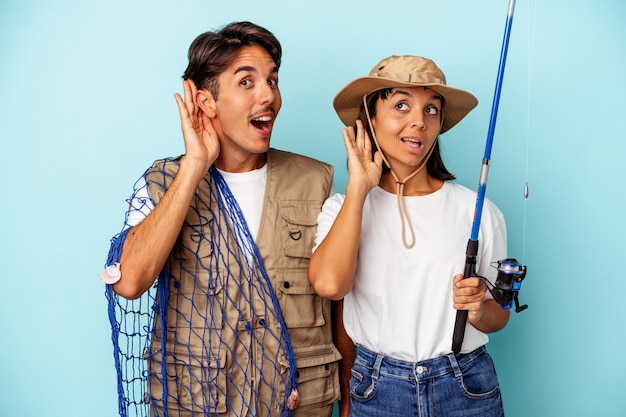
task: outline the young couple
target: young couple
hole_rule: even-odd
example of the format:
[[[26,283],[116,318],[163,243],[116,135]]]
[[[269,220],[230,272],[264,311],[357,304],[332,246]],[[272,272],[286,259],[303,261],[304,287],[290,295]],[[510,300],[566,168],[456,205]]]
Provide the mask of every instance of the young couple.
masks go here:
[[[393,56],[383,59],[368,75],[352,81],[335,96],[334,107],[346,128],[342,131],[348,156],[349,178],[345,195],[333,193],[333,167],[309,158],[270,148],[270,138],[281,104],[278,73],[281,62],[281,45],[268,30],[249,22],[235,22],[217,31],[204,33],[191,44],[182,97],[176,94],[185,145],[185,155],[158,161],[137,181],[123,231],[114,239],[104,278],[116,304],[141,297],[156,285],[155,316],[146,341],[145,405],[153,416],[330,416],[342,389],[341,416],[502,416],[503,412],[497,376],[485,347],[488,333],[503,329],[510,313],[498,307],[478,278],[462,279],[467,239],[471,226],[476,194],[456,183],[442,161],[437,140],[478,104],[470,93],[447,86],[445,77],[433,61],[417,56]],[[493,278],[489,263],[506,257],[506,229],[501,212],[486,201],[481,229],[478,274]],[[456,309],[469,310],[462,352],[450,352]],[[114,339],[119,338],[119,317],[112,319]],[[130,407],[123,394],[120,408]],[[121,381],[125,366],[119,366]]]

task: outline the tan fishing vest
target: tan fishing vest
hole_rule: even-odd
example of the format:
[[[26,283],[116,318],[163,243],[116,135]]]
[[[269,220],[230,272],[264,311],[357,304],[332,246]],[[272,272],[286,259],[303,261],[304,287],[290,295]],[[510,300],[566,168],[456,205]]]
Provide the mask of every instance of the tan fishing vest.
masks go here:
[[[258,370],[240,368],[249,356],[260,355],[260,348],[247,349],[249,338],[260,337],[264,326],[276,333],[280,331],[278,322],[270,317],[257,317],[249,320],[245,305],[235,311],[230,301],[242,290],[232,278],[227,285],[221,280],[227,267],[236,278],[245,262],[232,253],[213,257],[217,244],[209,239],[227,226],[228,218],[213,218],[212,212],[217,214],[214,181],[208,173],[201,183],[192,202],[178,240],[166,264],[169,296],[167,314],[167,334],[162,335],[162,318],[157,315],[153,340],[149,355],[149,393],[154,413],[159,415],[163,405],[162,359],[167,362],[168,411],[188,415],[208,410],[221,416],[246,415],[249,401],[268,405],[272,389],[282,398],[286,395],[284,383],[259,383],[261,373],[265,380],[283,381],[271,376],[277,372],[284,377],[288,372],[288,360],[279,355],[279,362],[273,370],[268,367]],[[316,295],[307,278],[307,270],[313,247],[318,213],[331,188],[333,171],[331,166],[300,155],[270,149],[267,155],[267,181],[260,225],[255,242],[281,308],[296,359],[300,404],[295,412],[296,416],[330,417],[333,403],[339,399],[338,361],[341,357],[332,340],[330,302]],[[146,174],[150,196],[157,204],[178,170],[179,160],[157,161]],[[262,349],[269,354],[278,350],[278,341],[265,337]],[[221,253],[235,244],[231,236],[220,240]],[[274,403],[268,410],[255,410],[261,415],[279,413]],[[217,331],[226,327],[239,329],[237,340],[228,332]],[[256,303],[262,302],[252,291],[244,297]],[[254,390],[258,391],[261,402],[252,400]],[[162,348],[161,337],[166,339],[165,356]],[[203,209],[207,201],[212,210]],[[225,376],[224,371],[230,372],[230,379]],[[228,391],[236,394],[228,397]]]

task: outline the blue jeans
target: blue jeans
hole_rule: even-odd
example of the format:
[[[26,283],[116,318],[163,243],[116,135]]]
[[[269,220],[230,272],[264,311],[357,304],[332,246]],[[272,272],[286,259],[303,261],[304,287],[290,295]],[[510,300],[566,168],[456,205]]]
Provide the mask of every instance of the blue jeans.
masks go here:
[[[439,417],[503,417],[504,413],[499,385],[492,359],[483,346],[468,354],[451,354],[437,358],[415,363],[398,360],[375,353],[360,347],[352,370],[352,377],[350,381],[351,403],[351,416],[360,417],[388,417],[392,416]]]

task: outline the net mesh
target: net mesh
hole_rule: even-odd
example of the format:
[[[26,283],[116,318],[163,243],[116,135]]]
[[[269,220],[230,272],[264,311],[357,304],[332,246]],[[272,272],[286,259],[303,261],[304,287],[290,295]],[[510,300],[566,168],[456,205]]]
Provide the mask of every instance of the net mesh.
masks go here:
[[[117,375],[120,416],[293,416],[288,403],[289,396],[297,387],[295,358],[277,298],[240,208],[219,172],[211,167],[209,177],[204,178],[195,195],[173,254],[151,288],[136,300],[128,300],[114,293],[111,285],[106,285],[106,291]],[[137,222],[132,216],[144,216],[155,204],[150,194],[164,194],[175,175],[163,167],[178,163],[169,159],[153,166],[136,185],[123,231],[113,238],[106,265],[110,266],[119,261],[124,240]]]

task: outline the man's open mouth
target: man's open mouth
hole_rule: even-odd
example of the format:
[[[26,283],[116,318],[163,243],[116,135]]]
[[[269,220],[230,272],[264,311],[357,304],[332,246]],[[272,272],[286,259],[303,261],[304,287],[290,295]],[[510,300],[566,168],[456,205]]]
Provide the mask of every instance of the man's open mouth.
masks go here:
[[[255,118],[251,120],[251,123],[258,129],[266,131],[270,130],[272,118],[271,116],[263,116],[261,117]]]

